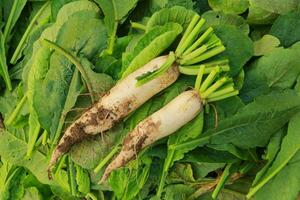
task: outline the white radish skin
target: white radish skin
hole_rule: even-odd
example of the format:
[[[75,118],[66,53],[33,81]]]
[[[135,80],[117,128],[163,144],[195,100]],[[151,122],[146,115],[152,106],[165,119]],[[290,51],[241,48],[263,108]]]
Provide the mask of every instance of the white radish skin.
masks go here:
[[[105,171],[100,183],[104,182],[112,171],[123,166],[131,160],[134,159],[140,150],[148,146],[156,141],[173,133],[179,129],[187,123],[196,117],[202,109],[202,102],[200,97],[197,91],[193,90],[189,90],[182,93],[174,99],[161,109],[145,119],[136,126],[132,132],[128,134],[124,140],[121,152],[117,155],[115,159],[109,164]]]
[[[167,72],[139,87],[136,86],[136,78],[147,72],[156,70],[167,60],[168,56],[162,56],[154,59],[119,82],[105,95],[92,107],[88,110],[68,128],[55,149],[52,155],[50,163],[50,167],[56,163],[59,157],[68,152],[72,145],[81,141],[86,137],[107,131],[116,123],[121,119],[127,116],[156,94],[175,82],[179,75],[178,65],[175,63],[169,68]]]

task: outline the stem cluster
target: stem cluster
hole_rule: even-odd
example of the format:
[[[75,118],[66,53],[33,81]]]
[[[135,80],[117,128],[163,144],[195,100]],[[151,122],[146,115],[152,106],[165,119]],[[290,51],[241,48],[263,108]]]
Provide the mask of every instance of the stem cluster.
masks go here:
[[[220,66],[210,67],[212,69],[210,69],[207,77],[202,81],[204,75],[207,70],[205,65],[201,65],[198,71],[198,72],[194,88],[198,91],[201,98],[204,102],[212,102],[224,99],[233,96],[237,95],[239,92],[234,87],[233,80],[230,78],[226,76],[219,76],[222,72],[222,68]]]
[[[176,49],[175,53],[171,52],[169,53],[169,57],[162,66],[158,69],[152,72],[147,73],[137,78],[137,86],[142,85],[154,79],[160,75],[168,70],[172,65],[175,61],[179,65],[179,69],[182,74],[191,75],[197,75],[202,62],[203,61],[208,59],[219,54],[225,50],[225,48],[220,39],[216,35],[211,27],[206,30],[202,30],[205,23],[204,18],[200,19],[200,16],[196,14],[192,19],[189,25],[183,35]],[[203,75],[204,74],[210,73],[214,66],[219,65],[222,71],[229,71],[228,59],[222,59],[204,64],[208,67],[203,71]],[[135,27],[140,26],[136,23],[132,23],[132,26]]]

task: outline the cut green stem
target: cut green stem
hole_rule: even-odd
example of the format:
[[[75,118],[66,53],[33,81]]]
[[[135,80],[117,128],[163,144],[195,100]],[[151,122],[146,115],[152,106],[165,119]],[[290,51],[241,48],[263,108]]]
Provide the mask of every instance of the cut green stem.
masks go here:
[[[36,23],[36,22],[43,12],[50,4],[51,1],[47,1],[40,9],[37,13],[33,18],[28,26],[19,43],[10,61],[11,64],[15,64],[21,55],[20,55],[27,39],[28,39],[28,37],[31,32],[33,27]],[[49,15],[50,17],[50,14]]]
[[[42,145],[46,145],[47,144],[48,134],[48,133],[45,129],[44,132],[42,134]]]
[[[12,124],[20,113],[20,112],[27,100],[27,95],[24,95],[20,101],[17,105],[13,112],[12,113],[9,117],[5,122],[5,125],[8,126],[12,125]]]
[[[206,67],[216,66],[217,65],[222,66],[220,65],[228,66],[228,70],[226,71],[229,71],[229,67],[228,63],[229,65],[229,60],[227,59],[221,59],[217,60],[214,60],[210,62],[205,63]]]
[[[231,85],[224,87],[224,88],[214,92],[213,93],[208,95],[207,98],[215,98],[223,95],[234,91],[235,90],[233,84],[229,84]]]
[[[177,47],[175,52],[177,56],[178,51],[181,49],[183,44],[189,35],[190,33],[193,29],[200,18],[201,17],[197,14],[195,14],[192,19],[187,28],[184,34]]]
[[[120,146],[115,146],[105,158],[101,160],[101,161],[98,165],[94,170],[95,173],[98,173],[111,159],[121,148]]]
[[[200,88],[200,93],[202,94],[212,83],[216,77],[217,74],[219,73],[220,69],[219,67],[215,67],[217,68],[213,69],[204,81]]]
[[[235,96],[239,94],[239,91],[237,90],[234,91],[214,98],[207,98],[208,103],[209,102],[212,102],[222,100],[230,97]]]
[[[184,64],[189,63],[190,60],[194,60],[193,59],[198,57],[203,54],[209,50],[216,48],[220,46],[223,46],[219,38],[214,34],[212,34],[208,41],[204,44],[191,52],[181,57],[183,58],[180,60],[180,64]],[[209,52],[211,52],[210,50]]]
[[[216,199],[219,193],[224,186],[226,182],[230,175],[230,169],[232,165],[233,164],[227,164],[227,165],[224,170],[214,190],[212,194],[212,199]]]
[[[221,52],[225,51],[225,47],[222,45],[217,47],[216,47],[210,50],[209,50],[201,55],[197,57],[192,59],[185,63],[187,65],[191,65],[197,63],[198,63],[205,60],[210,58],[221,53]]]
[[[131,22],[131,27],[135,29],[140,29],[138,30],[146,31],[147,29],[148,28],[144,25],[136,22],[132,22],[131,20],[130,24]]]
[[[192,31],[192,33],[191,31],[183,42],[181,47],[177,50],[179,51],[176,50],[176,55],[179,57],[181,57],[182,54],[191,43],[192,43],[199,33],[202,26],[204,25],[205,21],[204,19],[200,19],[199,21]]]
[[[192,65],[190,66],[179,66],[179,69],[180,73],[187,75],[197,75],[199,71],[199,67],[202,65]],[[202,64],[206,66],[205,69],[205,70],[204,74],[208,74],[214,69],[215,69],[216,66],[209,66],[205,63],[206,64]],[[229,65],[222,65],[224,66],[219,66],[221,71],[225,72],[230,71],[230,69]]]
[[[199,56],[205,52],[206,50],[207,52],[207,47],[206,45],[202,45],[201,47],[194,51],[182,57],[184,58],[180,59],[180,64],[183,65],[186,63],[188,63],[191,59],[195,59],[194,58]]]
[[[217,81],[202,93],[201,94],[201,98],[205,98],[204,99],[207,97],[211,94],[218,89],[228,81],[228,77],[225,77],[221,78],[221,79]]]
[[[213,32],[213,30],[210,26],[196,41],[196,42],[187,49],[183,54],[183,56],[184,56],[195,50],[198,46],[202,44],[207,37]]]
[[[196,91],[199,91],[201,84],[202,80],[205,70],[205,65],[204,65],[200,66],[200,67],[198,71],[198,73],[195,84],[195,87],[194,87]]]
[[[93,93],[94,95],[94,93],[92,89],[92,84],[91,84],[89,79],[83,67],[79,61],[71,54],[61,47],[51,41],[45,39],[41,41],[43,42],[42,43],[50,48],[54,49],[56,51],[65,57],[72,63],[74,64],[81,74],[85,82],[91,97],[92,103],[96,102],[95,101]]]
[[[30,131],[29,139],[28,143],[27,154],[26,152],[26,157],[29,158],[32,156],[33,151],[36,144],[36,142],[38,138],[41,128],[39,124],[37,124],[34,128],[34,130]]]

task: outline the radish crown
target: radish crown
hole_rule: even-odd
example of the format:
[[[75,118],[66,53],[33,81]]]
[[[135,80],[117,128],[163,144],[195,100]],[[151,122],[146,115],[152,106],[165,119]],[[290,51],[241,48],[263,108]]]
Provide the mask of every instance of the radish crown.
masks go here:
[[[174,53],[170,51],[168,60],[157,70],[146,73],[141,76],[137,77],[137,86],[142,85],[154,79],[158,76],[167,71],[172,65],[175,61],[179,65],[179,69],[182,74],[191,75],[197,75],[200,67],[199,63],[219,54],[225,50],[225,48],[221,41],[214,32],[213,28],[209,27],[206,31],[202,30],[203,26],[205,23],[205,19],[200,19],[200,17],[197,13],[192,19],[184,33]],[[222,70],[227,71],[229,70],[228,64],[228,60],[220,60],[205,64],[209,71],[211,66],[219,65]],[[205,70],[204,73],[208,73]]]

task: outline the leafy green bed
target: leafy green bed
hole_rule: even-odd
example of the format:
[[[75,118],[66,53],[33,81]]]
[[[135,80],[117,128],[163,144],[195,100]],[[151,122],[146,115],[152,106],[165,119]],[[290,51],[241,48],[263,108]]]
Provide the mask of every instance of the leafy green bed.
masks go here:
[[[294,200],[299,198],[300,186],[300,55],[300,14],[298,1],[288,0],[144,0],[53,0],[46,1],[21,0],[0,0],[0,190],[0,199],[147,199],[221,199]],[[147,102],[106,134],[95,136],[73,147],[70,153],[62,158],[54,170],[53,179],[48,179],[47,168],[52,151],[66,128],[120,79],[122,75],[130,73],[156,57],[174,49],[182,30],[186,27],[196,12],[206,20],[205,28],[212,27],[226,48],[217,58],[228,57],[231,68],[229,73],[240,91],[238,96],[207,105],[204,114],[200,115],[169,137],[161,140],[143,151],[136,160],[112,173],[106,186],[98,184],[104,169],[104,161],[118,150],[123,137],[142,120],[162,107],[179,94],[193,85],[195,80],[193,76],[183,75],[172,85]],[[52,42],[51,48],[45,44],[45,39]]]

